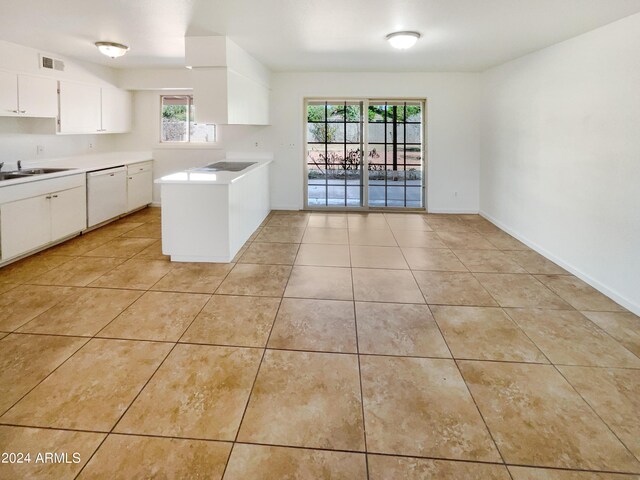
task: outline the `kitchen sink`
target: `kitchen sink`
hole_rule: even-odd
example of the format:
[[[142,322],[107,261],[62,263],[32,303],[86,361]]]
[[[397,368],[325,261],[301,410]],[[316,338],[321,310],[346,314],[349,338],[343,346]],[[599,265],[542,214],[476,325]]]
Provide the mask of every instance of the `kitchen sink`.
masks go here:
[[[54,173],[71,170],[67,168],[33,168],[31,169],[23,169],[16,173],[23,175],[39,175],[43,174]]]
[[[0,172],[0,181],[10,180],[20,178],[32,177],[35,176],[72,170],[74,169],[62,168],[31,168],[29,169],[22,169],[14,171],[4,172]]]
[[[23,178],[31,176],[27,174],[22,174],[10,172],[0,172],[0,181],[16,179],[19,178]]]

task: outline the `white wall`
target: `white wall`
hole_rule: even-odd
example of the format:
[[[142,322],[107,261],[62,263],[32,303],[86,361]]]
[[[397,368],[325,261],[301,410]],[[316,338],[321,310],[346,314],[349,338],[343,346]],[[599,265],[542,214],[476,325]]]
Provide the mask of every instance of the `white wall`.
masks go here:
[[[159,176],[185,167],[204,164],[224,156],[224,151],[273,152],[275,159],[272,170],[271,191],[272,209],[303,209],[304,129],[303,101],[305,97],[406,97],[427,99],[428,210],[435,212],[477,212],[479,207],[478,193],[479,175],[479,75],[464,73],[276,73],[271,76],[271,125],[266,127],[222,125],[218,126],[218,144],[214,147],[167,147],[159,144],[159,95],[171,93],[170,89],[135,91],[134,110],[135,116],[133,133],[121,136],[116,143],[119,150],[152,150],[156,161],[154,175]],[[163,70],[154,75],[148,70],[143,76],[134,71],[121,73],[119,83],[121,87],[146,89],[172,86],[182,88],[188,85],[188,77],[181,68],[172,75]],[[159,202],[159,192],[156,188],[154,200]]]
[[[477,212],[479,207],[478,193],[479,175],[479,75],[464,73],[278,73],[272,75],[271,115],[272,125],[268,130],[268,138],[263,139],[264,143],[272,145],[276,160],[272,172],[272,208],[298,209],[303,207],[303,172],[305,159],[303,130],[304,124],[303,101],[305,97],[358,97],[385,98],[402,97],[427,99],[428,209],[433,212]]]
[[[103,152],[112,150],[115,145],[114,135],[55,135],[55,119],[33,119],[9,117],[0,117],[0,161],[8,164],[17,160],[27,160]],[[0,69],[42,76],[99,84],[114,84],[116,79],[114,71],[110,68],[77,61],[44,51],[18,45],[0,40]],[[39,69],[39,52],[63,60],[65,64],[65,72]],[[37,146],[43,147],[43,151],[37,155]]]
[[[489,70],[483,74],[482,145],[480,205],[483,214],[636,313],[640,315],[640,13],[580,36]]]

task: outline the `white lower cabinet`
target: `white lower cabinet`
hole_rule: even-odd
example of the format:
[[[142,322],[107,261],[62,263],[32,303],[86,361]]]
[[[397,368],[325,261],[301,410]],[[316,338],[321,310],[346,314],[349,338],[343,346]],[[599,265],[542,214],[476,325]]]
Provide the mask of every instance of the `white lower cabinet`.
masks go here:
[[[129,165],[127,169],[127,211],[131,211],[149,204],[152,202],[153,176],[152,167],[152,162],[145,162]]]
[[[86,227],[86,187],[79,187],[51,194],[51,231],[52,241],[62,238],[85,229]]]
[[[2,261],[14,258],[73,234],[78,233],[86,228],[86,191],[85,186],[77,186],[72,188],[56,191],[5,203],[0,204],[0,257]]]
[[[0,211],[1,233],[0,231],[2,260],[12,258],[51,242],[50,203],[49,194],[0,205]]]

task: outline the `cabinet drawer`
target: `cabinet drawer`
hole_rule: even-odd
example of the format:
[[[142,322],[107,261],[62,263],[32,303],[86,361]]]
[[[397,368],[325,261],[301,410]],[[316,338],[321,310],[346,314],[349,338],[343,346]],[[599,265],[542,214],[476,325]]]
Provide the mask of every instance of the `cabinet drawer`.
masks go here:
[[[153,166],[153,162],[149,161],[150,162],[146,162],[131,164],[127,166],[127,174],[130,175],[143,172],[152,171]]]

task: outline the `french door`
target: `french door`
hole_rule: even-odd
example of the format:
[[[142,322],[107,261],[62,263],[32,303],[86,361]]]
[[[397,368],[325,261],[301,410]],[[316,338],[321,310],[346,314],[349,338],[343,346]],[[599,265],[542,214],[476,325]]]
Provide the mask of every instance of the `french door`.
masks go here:
[[[314,99],[305,101],[306,121],[306,132],[305,207],[312,209],[424,208],[424,161],[423,157],[424,137],[424,100],[388,100],[350,99],[344,100]]]

